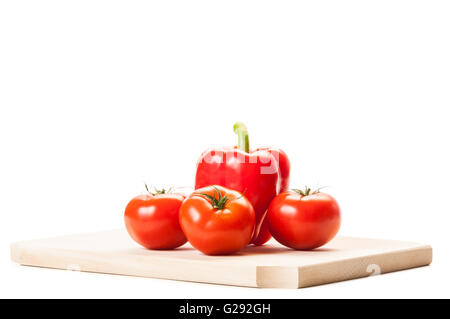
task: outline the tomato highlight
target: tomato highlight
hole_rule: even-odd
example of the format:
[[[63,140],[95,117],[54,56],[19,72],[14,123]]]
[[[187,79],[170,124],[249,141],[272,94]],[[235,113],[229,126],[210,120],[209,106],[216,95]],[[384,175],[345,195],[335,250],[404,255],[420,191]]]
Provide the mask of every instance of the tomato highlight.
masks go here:
[[[310,188],[305,188],[305,190],[293,190],[281,193],[273,199],[269,207],[267,215],[270,232],[275,239],[282,244],[288,247],[299,250],[310,250],[322,246],[334,238],[340,227],[341,220],[340,209],[337,202],[332,196],[318,191],[312,192]]]
[[[197,249],[207,255],[223,255],[235,253],[245,247],[251,241],[255,226],[255,213],[253,207],[247,198],[239,192],[215,185],[198,189],[188,197],[186,199],[181,206],[179,216],[181,226],[190,244]]]
[[[130,236],[139,244],[148,249],[160,250],[169,249],[173,249],[184,244],[187,240],[179,224],[179,209],[185,198],[183,194],[167,192],[165,189],[151,193],[147,187],[148,194],[140,195],[135,197],[129,202],[125,210],[124,217],[126,228]]]

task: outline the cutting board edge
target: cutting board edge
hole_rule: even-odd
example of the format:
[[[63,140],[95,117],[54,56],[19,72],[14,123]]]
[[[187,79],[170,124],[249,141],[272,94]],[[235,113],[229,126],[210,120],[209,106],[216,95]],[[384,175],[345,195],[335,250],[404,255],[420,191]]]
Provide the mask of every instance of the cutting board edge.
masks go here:
[[[222,266],[214,267],[213,272],[209,266],[207,272],[201,272],[202,276],[198,277],[198,271],[189,272],[189,267],[197,267],[198,264],[188,260],[183,263],[182,259],[178,260],[183,269],[178,271],[173,267],[159,266],[159,269],[151,269],[144,267],[138,261],[137,266],[130,267],[128,260],[126,265],[122,265],[120,258],[115,258],[113,253],[82,253],[83,257],[74,258],[73,255],[80,254],[76,250],[56,249],[50,251],[45,248],[37,246],[27,246],[27,241],[10,244],[10,250],[11,260],[21,265],[43,268],[108,274],[172,280],[232,286],[247,287],[257,288],[256,277],[256,266],[241,264],[234,269],[233,276],[223,276],[230,270],[228,266],[224,270]],[[155,259],[171,264],[174,260],[168,260],[164,257],[160,257],[154,256]],[[101,259],[97,267],[89,266],[97,259]],[[191,274],[193,277],[186,277],[186,274]]]
[[[430,265],[433,260],[433,251],[431,245],[422,245],[418,244],[418,246],[385,253],[381,253],[351,258],[335,261],[303,266],[298,268],[298,288],[303,288],[338,282],[378,275],[426,266]],[[345,269],[345,271],[337,271],[337,269]],[[333,267],[340,263],[340,267]]]
[[[208,271],[201,272],[195,271],[190,274],[189,267],[199,267],[190,260],[182,261],[182,271],[174,269],[168,266],[169,261],[156,269],[149,269],[139,266],[139,257],[133,257],[134,262],[130,271],[129,264],[125,266],[119,258],[115,258],[113,253],[85,253],[81,254],[75,250],[65,249],[58,249],[48,250],[43,246],[31,244],[35,241],[22,241],[11,244],[10,250],[11,254],[11,260],[23,265],[48,268],[85,271],[90,272],[164,279],[234,286],[268,288],[302,288],[370,276],[367,266],[380,264],[380,273],[385,273],[424,266],[431,264],[432,260],[432,249],[431,245],[414,244],[415,246],[385,253],[381,253],[342,259],[334,261],[302,266],[290,265],[253,265],[239,264],[235,269],[237,276],[231,275],[229,267],[213,267],[212,273],[210,265],[204,268]],[[345,272],[333,271],[327,271],[327,267],[335,266],[339,264],[335,269],[349,269]],[[99,259],[101,260],[98,266],[86,266],[84,262],[91,264]],[[392,264],[393,259],[402,259],[409,262],[402,261]],[[371,270],[376,272],[376,268]],[[163,260],[164,258],[155,257]]]

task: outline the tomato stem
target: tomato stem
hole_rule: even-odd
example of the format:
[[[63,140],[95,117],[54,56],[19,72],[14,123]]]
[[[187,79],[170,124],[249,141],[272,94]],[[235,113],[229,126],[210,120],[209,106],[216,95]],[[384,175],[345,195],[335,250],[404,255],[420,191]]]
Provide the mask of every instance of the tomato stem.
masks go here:
[[[218,198],[217,198],[214,196],[204,193],[195,193],[202,196],[204,196],[210,200],[213,207],[213,208],[218,209],[224,209],[226,204],[229,200],[230,199],[226,196],[222,196],[221,192],[214,186],[212,186],[216,191],[218,194]]]
[[[248,132],[247,128],[245,124],[241,122],[236,122],[233,127],[234,133],[238,135],[238,149],[239,149],[248,153],[250,151],[249,138]]]
[[[306,185],[304,190],[297,189],[293,189],[291,190],[303,196],[306,196],[314,194],[319,193],[320,188],[316,190],[311,192],[311,188],[307,186]]]
[[[152,187],[154,191],[152,193],[150,190],[147,184],[145,182],[144,184],[146,189],[149,194],[153,196],[157,195],[170,193],[173,189],[172,187],[171,187],[167,189],[164,188],[160,189],[155,188],[157,187]]]

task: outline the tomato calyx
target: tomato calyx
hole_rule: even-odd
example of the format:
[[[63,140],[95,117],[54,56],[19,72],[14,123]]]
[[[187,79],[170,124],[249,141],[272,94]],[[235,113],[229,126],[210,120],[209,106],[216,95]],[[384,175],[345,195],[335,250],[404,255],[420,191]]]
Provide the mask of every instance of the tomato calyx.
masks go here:
[[[214,196],[204,193],[194,193],[203,196],[209,199],[210,200],[213,207],[214,208],[219,210],[224,209],[226,204],[226,203],[231,199],[226,196],[222,196],[221,192],[214,186],[212,186],[216,191],[218,194],[218,198],[217,198]]]
[[[150,191],[150,190],[147,184],[146,183],[144,184],[147,191],[150,195],[155,196],[163,194],[167,194],[172,192],[173,188],[174,187],[171,187],[167,189],[164,188],[160,189],[155,188],[157,187],[152,187],[153,191],[154,192]]]
[[[320,192],[320,188],[313,191],[312,190],[310,187],[307,186],[306,185],[304,190],[297,189],[293,189],[291,190],[297,193],[302,196],[307,196],[319,193]]]

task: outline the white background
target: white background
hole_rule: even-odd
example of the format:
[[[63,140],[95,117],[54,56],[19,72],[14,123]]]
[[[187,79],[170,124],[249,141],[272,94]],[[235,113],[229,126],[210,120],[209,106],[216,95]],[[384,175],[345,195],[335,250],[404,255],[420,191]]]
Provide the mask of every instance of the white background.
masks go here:
[[[449,272],[450,178],[449,118],[450,96],[450,3],[446,1],[209,1],[46,1],[15,1],[0,1],[0,297],[190,297],[305,298],[314,297],[448,297]],[[281,147],[289,154],[292,164],[291,186],[322,186],[339,201],[343,216],[341,235],[410,240],[431,244],[434,249],[434,261],[430,267],[301,290],[265,290],[20,267],[9,261],[9,243],[20,240],[123,227],[123,210],[129,199],[143,191],[143,181],[156,186],[188,186],[193,184],[196,161],[201,151],[212,146],[232,145],[237,142],[231,127],[236,120],[244,121],[249,128],[252,147],[268,145]]]

